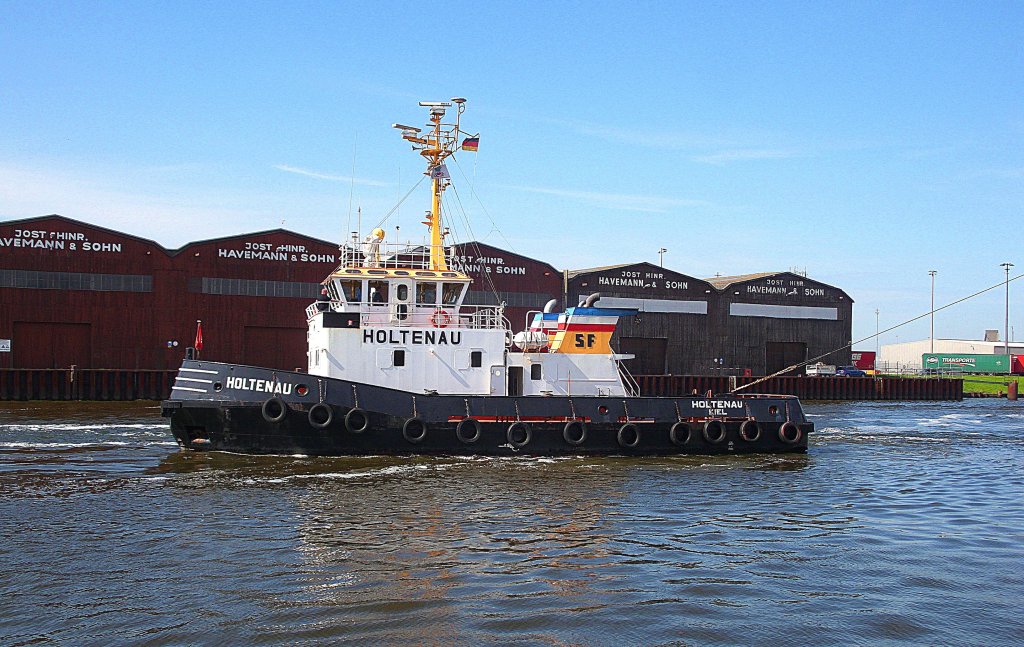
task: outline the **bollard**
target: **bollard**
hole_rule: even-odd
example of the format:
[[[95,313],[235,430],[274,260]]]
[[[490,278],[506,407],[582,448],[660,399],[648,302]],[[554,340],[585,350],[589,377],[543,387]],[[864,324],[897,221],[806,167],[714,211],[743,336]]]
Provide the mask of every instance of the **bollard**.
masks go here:
[[[1012,379],[1008,384],[1007,391],[1007,397],[1008,401],[1016,401],[1018,398],[1018,383],[1016,379]]]

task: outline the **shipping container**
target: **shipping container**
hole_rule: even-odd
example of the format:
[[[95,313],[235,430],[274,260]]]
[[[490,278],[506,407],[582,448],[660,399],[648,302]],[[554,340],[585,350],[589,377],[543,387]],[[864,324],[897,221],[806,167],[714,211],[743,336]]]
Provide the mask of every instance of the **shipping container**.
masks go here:
[[[1015,356],[990,354],[946,353],[927,353],[922,355],[922,366],[926,372],[954,372],[996,374],[1007,374],[1011,372],[1011,359]]]
[[[875,369],[876,351],[861,351],[855,350],[851,352],[851,361],[856,368],[867,371]]]

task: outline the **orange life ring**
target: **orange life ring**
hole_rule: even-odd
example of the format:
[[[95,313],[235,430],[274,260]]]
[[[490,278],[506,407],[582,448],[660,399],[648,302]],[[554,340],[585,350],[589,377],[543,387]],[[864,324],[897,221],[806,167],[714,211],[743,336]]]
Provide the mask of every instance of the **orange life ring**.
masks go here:
[[[451,323],[451,315],[446,311],[438,307],[432,315],[430,319],[431,324],[436,328],[444,328]]]

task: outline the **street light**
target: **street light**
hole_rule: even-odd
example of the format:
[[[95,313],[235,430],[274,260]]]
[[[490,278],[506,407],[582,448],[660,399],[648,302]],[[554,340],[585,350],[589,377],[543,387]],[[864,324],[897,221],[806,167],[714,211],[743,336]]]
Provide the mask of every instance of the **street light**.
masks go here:
[[[659,263],[662,268],[663,266],[663,257],[664,253],[668,251],[666,248],[663,247],[658,250],[659,256]]]
[[[931,317],[930,344],[930,353],[934,353],[934,295],[936,270],[931,270],[928,272],[931,277],[931,309],[930,313]]]
[[[877,308],[875,309],[876,319],[876,362],[878,361],[879,349],[879,309]]]
[[[1004,334],[1005,338],[1004,342],[1005,348],[1005,354],[1009,356],[1009,336],[1008,313],[1008,298],[1009,294],[1008,289],[1009,274],[1010,268],[1015,265],[1009,262],[1003,262],[1000,266],[1004,268],[1006,273],[1005,321]]]

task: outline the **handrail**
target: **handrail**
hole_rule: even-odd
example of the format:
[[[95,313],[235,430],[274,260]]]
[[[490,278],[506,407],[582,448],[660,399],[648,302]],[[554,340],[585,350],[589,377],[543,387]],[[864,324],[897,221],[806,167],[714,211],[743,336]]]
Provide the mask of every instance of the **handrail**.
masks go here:
[[[307,322],[313,319],[321,312],[348,312],[359,315],[361,325],[370,325],[417,328],[495,329],[510,330],[510,325],[501,306],[465,306],[446,308],[423,307],[419,306],[403,312],[399,311],[396,304],[361,304],[358,309],[339,301],[325,302],[321,301],[310,304],[306,309]]]
[[[640,393],[640,387],[628,370],[621,362],[616,362],[616,364],[622,385],[624,391],[628,397],[639,397]]]

